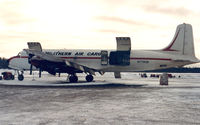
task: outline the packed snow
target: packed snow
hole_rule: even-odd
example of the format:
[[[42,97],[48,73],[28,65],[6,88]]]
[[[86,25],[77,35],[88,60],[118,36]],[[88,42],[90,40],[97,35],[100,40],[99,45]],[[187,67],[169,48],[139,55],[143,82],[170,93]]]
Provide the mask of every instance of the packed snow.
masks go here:
[[[107,73],[103,76],[97,75],[94,78],[94,82],[88,83],[85,80],[85,74],[78,74],[79,78],[79,83],[70,83],[66,81],[67,75],[62,73],[60,77],[56,76],[52,76],[44,72],[42,78],[38,78],[38,73],[34,71],[34,75],[30,76],[28,72],[25,72],[25,77],[24,81],[18,81],[16,76],[15,80],[0,80],[0,124],[3,125],[17,124],[24,125],[29,124],[52,125],[56,124],[63,125],[68,124],[103,125],[118,124],[116,125],[127,124],[146,124],[150,125],[171,124],[176,125],[180,124],[184,125],[193,124],[200,124],[200,74],[173,74],[177,78],[169,78],[169,85],[165,85],[163,86],[159,85],[159,78],[153,78],[149,77],[151,73],[147,73],[148,78],[141,78],[139,73],[122,73],[122,79],[115,79],[113,73]],[[0,73],[4,71],[0,69]]]

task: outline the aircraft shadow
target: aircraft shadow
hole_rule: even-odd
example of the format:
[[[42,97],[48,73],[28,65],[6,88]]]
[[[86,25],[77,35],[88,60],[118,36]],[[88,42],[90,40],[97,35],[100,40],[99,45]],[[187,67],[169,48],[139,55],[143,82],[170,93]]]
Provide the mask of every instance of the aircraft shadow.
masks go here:
[[[97,84],[94,82],[93,82],[89,84],[80,84],[83,83],[88,83],[86,82],[73,83],[61,82],[55,82],[57,83],[53,83],[42,85],[38,84],[37,86],[37,84],[33,85],[21,85],[23,84],[19,85],[20,84],[12,85],[6,84],[2,85],[1,83],[0,87],[11,87],[13,88],[18,87],[35,88],[61,88],[65,89],[72,88],[78,89],[78,88],[82,89],[80,88],[88,89],[86,88],[90,89],[94,89],[97,88],[104,89],[109,88],[107,89],[116,88],[137,88],[142,87],[147,85],[143,84],[133,84],[129,85],[121,83],[109,83],[101,84]]]
[[[117,83],[109,83],[107,84],[96,84],[82,85],[70,85],[64,86],[62,87],[69,88],[135,88],[144,86],[145,85],[140,85],[136,84],[132,85],[123,84],[119,83],[121,84]]]

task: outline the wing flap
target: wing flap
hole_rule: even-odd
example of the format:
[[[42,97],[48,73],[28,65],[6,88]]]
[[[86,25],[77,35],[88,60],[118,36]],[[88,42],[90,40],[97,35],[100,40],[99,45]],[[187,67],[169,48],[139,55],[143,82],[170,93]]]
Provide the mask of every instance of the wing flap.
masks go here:
[[[95,75],[95,71],[98,71],[96,70],[85,66],[69,61],[68,61],[66,59],[65,64],[68,66],[73,67],[77,69],[86,73],[88,73],[94,75]]]

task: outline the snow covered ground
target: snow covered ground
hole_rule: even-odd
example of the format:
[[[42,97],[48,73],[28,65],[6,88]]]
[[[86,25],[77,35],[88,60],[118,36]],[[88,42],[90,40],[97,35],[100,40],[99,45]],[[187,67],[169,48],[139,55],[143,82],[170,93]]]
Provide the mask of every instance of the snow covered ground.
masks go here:
[[[172,74],[176,76],[181,76],[181,78],[177,77],[169,80],[169,86],[159,86],[159,78],[141,78],[138,73],[122,73],[122,79],[114,79],[112,73],[107,73],[103,76],[95,75],[95,81],[90,83],[85,82],[85,75],[79,73],[79,83],[70,83],[66,82],[67,75],[62,74],[61,77],[56,77],[43,73],[42,78],[38,78],[37,72],[34,72],[34,76],[29,76],[26,71],[24,81],[18,81],[17,78],[13,81],[6,81],[4,80],[0,81],[0,125],[16,124],[25,125],[29,124],[52,125],[56,124],[63,125],[70,124],[101,125],[107,125],[114,124],[118,125],[131,124],[146,124],[150,125],[171,124],[181,124],[185,125],[192,124],[200,124],[200,74]]]

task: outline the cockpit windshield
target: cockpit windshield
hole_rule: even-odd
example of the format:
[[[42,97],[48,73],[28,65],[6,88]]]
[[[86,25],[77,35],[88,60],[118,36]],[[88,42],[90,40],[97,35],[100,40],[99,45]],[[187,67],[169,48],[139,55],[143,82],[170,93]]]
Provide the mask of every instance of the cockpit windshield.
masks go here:
[[[22,52],[20,52],[16,55],[19,56],[23,55],[22,54]]]
[[[19,52],[17,56],[22,57],[23,56],[27,56],[26,52],[24,51],[20,51],[22,52]]]

